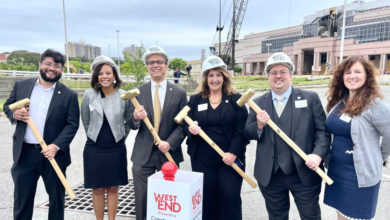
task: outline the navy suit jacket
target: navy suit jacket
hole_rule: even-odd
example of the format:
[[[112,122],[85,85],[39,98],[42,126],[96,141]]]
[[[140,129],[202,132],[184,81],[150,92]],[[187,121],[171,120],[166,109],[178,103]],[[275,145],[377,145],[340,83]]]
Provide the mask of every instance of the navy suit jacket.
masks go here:
[[[330,148],[330,135],[325,126],[326,116],[319,97],[315,92],[292,88],[291,99],[293,103],[292,127],[290,139],[294,141],[306,154],[317,154],[324,160],[329,152]],[[251,139],[257,140],[257,148],[254,175],[257,180],[261,185],[266,186],[269,184],[273,172],[275,133],[272,128],[267,125],[264,127],[260,136],[258,136],[256,114],[251,108],[245,127],[245,135]],[[318,174],[311,170],[306,166],[304,161],[295,151],[291,149],[293,156],[294,163],[296,167],[298,175],[304,185],[312,185],[320,183],[321,179]],[[261,109],[266,111],[274,122],[273,105],[272,95],[270,91],[265,94],[253,100]],[[296,101],[302,101],[307,100],[307,107],[295,106]],[[287,135],[289,133],[284,131]]]
[[[67,167],[71,162],[69,146],[77,131],[79,126],[79,108],[77,94],[61,83],[57,81],[47,114],[44,129],[44,134],[43,138],[47,145],[54,144],[60,148],[55,157],[56,161],[61,168]],[[18,163],[20,157],[27,124],[22,121],[18,121],[13,118],[13,112],[9,109],[9,105],[25,98],[30,98],[33,88],[37,78],[22,80],[16,82],[10,95],[4,105],[4,112],[12,123],[16,124],[16,128],[13,137],[13,154],[14,166]]]

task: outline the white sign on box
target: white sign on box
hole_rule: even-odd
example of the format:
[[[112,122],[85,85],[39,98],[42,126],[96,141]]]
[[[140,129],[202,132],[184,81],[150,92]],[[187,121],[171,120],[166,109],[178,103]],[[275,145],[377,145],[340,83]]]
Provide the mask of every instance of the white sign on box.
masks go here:
[[[202,219],[203,187],[203,173],[194,172],[179,170],[177,170],[174,181],[165,180],[161,171],[154,174],[148,178],[147,211],[147,220],[200,220]]]

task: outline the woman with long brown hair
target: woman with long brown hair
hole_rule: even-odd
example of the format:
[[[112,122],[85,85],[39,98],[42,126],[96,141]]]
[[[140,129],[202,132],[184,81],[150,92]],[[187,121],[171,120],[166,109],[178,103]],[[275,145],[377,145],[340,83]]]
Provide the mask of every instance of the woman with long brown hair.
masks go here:
[[[383,164],[390,153],[390,109],[388,103],[384,102],[375,78],[377,71],[371,64],[361,57],[351,57],[342,62],[335,70],[329,92],[327,110],[329,114],[326,123],[328,129],[332,135],[332,142],[331,153],[328,166],[328,174],[335,182],[331,185],[327,185],[325,189],[324,203],[336,209],[339,220],[346,219],[372,219],[375,215]]]
[[[209,220],[221,219],[228,220],[242,220],[242,215],[241,208],[242,204],[240,195],[242,183],[242,177],[235,172],[230,166],[235,163],[244,170],[245,162],[245,152],[248,141],[243,136],[243,131],[248,113],[246,107],[239,107],[236,103],[240,96],[232,86],[231,74],[227,71],[225,63],[218,56],[210,56],[202,63],[202,81],[198,93],[190,97],[188,105],[191,109],[189,116],[199,124],[190,126],[187,140],[188,152],[191,158],[192,171],[204,173],[203,201],[202,220]],[[210,146],[198,135],[201,127],[213,141],[225,152],[225,156],[221,159],[217,152]]]

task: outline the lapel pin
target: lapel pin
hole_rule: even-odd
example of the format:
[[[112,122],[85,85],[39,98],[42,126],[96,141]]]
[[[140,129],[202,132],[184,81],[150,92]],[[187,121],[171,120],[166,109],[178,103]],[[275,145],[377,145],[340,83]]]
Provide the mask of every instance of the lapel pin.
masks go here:
[[[58,91],[58,94],[61,94],[61,91]]]

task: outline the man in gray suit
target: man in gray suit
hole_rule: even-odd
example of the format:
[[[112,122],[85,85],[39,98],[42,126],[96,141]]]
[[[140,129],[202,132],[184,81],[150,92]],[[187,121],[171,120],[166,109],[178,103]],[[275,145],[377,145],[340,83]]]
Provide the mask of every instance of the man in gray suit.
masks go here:
[[[330,141],[330,136],[326,129],[325,124],[326,117],[318,95],[314,92],[297,89],[291,86],[294,69],[294,65],[285,53],[275,53],[269,58],[265,70],[268,76],[271,91],[253,100],[264,110],[258,115],[252,109],[245,125],[245,135],[251,139],[257,140],[257,149],[254,175],[258,182],[266,203],[269,219],[287,220],[289,216],[289,191],[292,194],[302,220],[314,220],[321,219],[320,207],[318,202],[321,188],[321,179],[313,170],[322,167],[322,161],[329,151]],[[281,139],[266,123],[270,118],[309,156],[306,162]]]
[[[163,163],[167,161],[164,153],[169,152],[172,156],[176,164],[178,164],[183,161],[183,156],[181,148],[181,144],[185,137],[183,127],[174,122],[174,118],[186,104],[187,100],[185,91],[166,80],[166,73],[168,69],[169,58],[163,49],[158,46],[151,46],[145,53],[144,60],[151,78],[151,81],[139,86],[140,94],[137,98],[142,108],[137,109],[131,108],[133,119],[131,125],[131,129],[139,129],[136,138],[131,158],[133,165],[132,170],[134,182],[136,202],[136,220],[146,220],[147,178],[155,172],[160,170]],[[142,120],[148,117],[162,141],[160,145],[154,144],[154,140],[152,135],[146,125]]]

